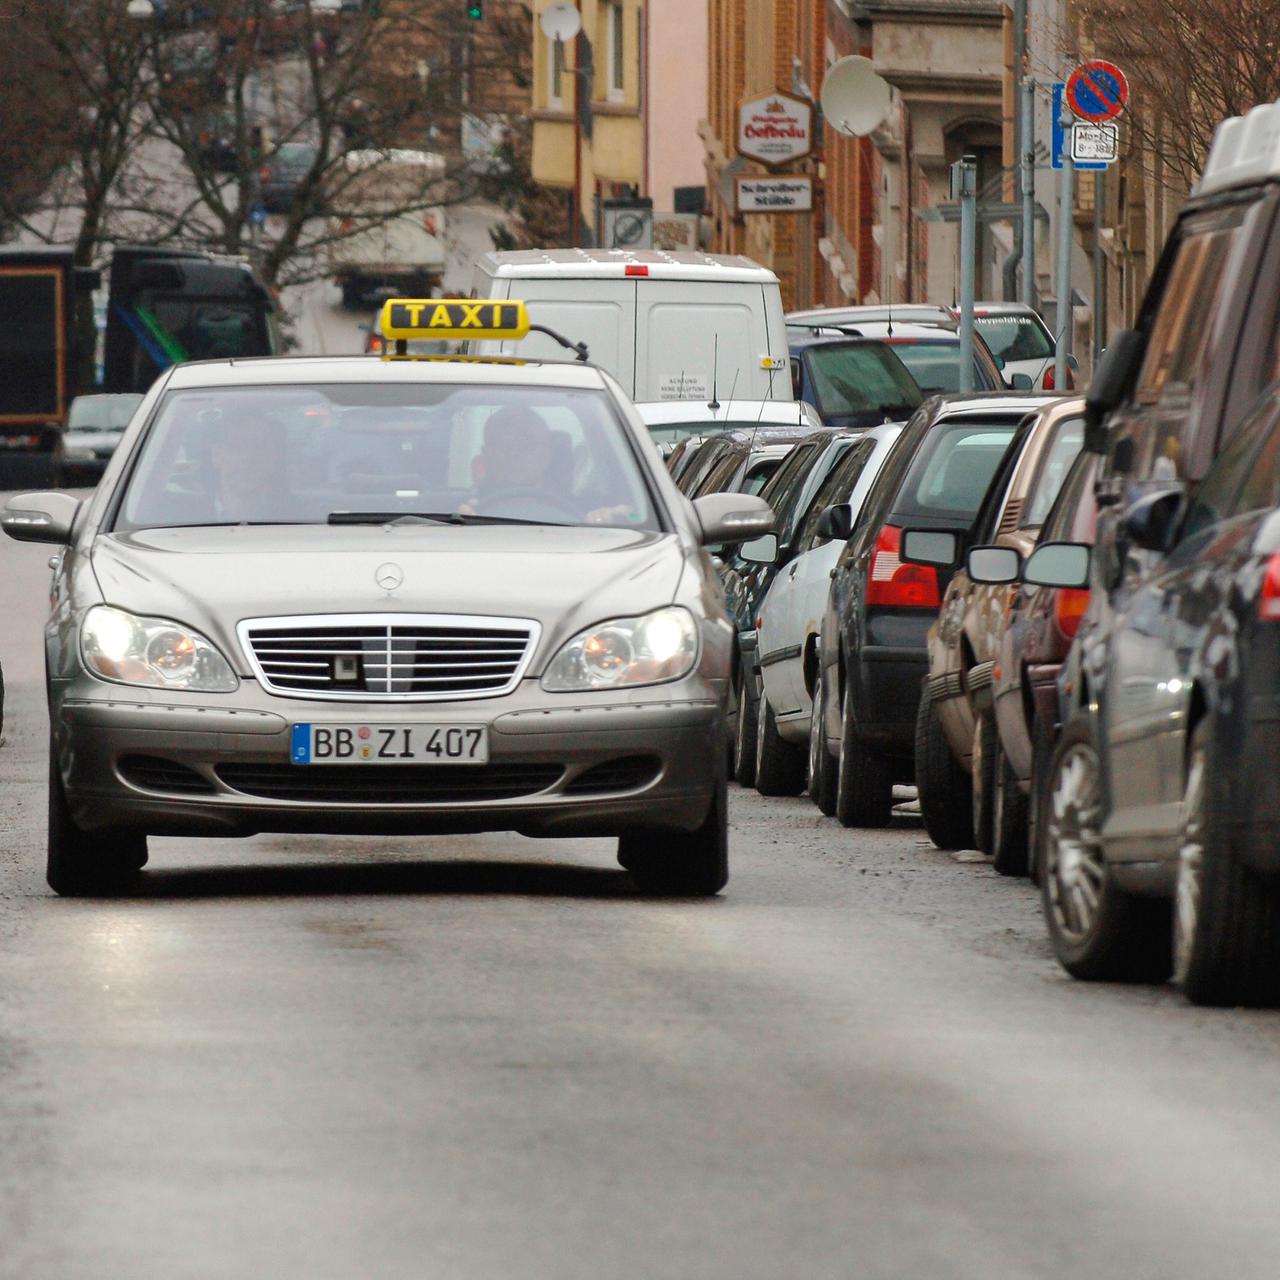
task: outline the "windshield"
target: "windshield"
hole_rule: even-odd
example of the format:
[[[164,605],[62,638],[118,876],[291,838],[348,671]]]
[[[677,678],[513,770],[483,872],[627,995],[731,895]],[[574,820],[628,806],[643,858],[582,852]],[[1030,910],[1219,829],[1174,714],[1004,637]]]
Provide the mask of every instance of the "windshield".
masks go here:
[[[1050,358],[1055,353],[1044,327],[1034,317],[1027,315],[975,315],[975,326],[992,353],[1006,362]]]
[[[893,350],[926,394],[958,392],[960,388],[959,342],[941,342],[926,340],[905,339],[893,341]],[[1000,390],[1000,385],[996,383],[980,357],[975,354],[974,391]]]
[[[817,408],[826,424],[864,426],[907,419],[922,400],[920,387],[894,353],[877,343],[837,343],[817,344],[808,350],[808,363],[818,403]]]
[[[118,528],[251,523],[338,523],[426,516],[460,522],[489,520],[572,525],[596,524],[655,529],[660,527],[642,470],[606,392],[522,387],[356,384],[304,388],[295,386],[173,391],[165,398],[129,481],[116,523]]]

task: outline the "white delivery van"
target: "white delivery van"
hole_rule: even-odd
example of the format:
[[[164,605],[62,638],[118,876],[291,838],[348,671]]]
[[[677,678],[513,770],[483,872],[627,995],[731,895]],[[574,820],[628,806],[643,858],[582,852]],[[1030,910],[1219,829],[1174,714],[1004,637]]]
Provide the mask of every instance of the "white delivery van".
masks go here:
[[[590,361],[611,373],[635,401],[708,400],[714,387],[719,398],[793,400],[785,324],[777,276],[746,257],[651,250],[551,249],[484,253],[476,263],[474,297],[525,300],[531,323],[545,325],[572,341],[588,345]],[[535,331],[520,341],[475,341],[468,346],[473,353],[565,358],[567,353],[551,338]]]

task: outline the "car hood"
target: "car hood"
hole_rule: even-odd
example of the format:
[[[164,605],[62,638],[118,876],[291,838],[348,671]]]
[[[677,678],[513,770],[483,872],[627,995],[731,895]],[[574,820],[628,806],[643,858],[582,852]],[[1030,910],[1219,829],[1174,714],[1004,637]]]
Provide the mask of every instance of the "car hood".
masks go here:
[[[542,638],[530,675],[570,636],[602,619],[645,612],[673,601],[687,554],[675,534],[587,527],[399,525],[372,527],[214,527],[157,529],[99,536],[91,560],[105,602],[133,612],[176,619],[208,635],[246,675],[249,671],[235,634],[239,621],[260,617],[363,613],[439,613],[531,618],[542,623]],[[389,565],[400,569],[403,584],[389,592],[377,583],[378,570]]]

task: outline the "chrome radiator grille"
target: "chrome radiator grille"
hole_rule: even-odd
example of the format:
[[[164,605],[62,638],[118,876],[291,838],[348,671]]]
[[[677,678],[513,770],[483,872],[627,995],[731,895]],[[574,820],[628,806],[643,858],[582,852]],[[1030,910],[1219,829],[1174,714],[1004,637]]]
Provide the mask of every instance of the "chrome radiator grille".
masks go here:
[[[272,692],[288,696],[333,699],[451,700],[497,696],[514,689],[532,656],[540,627],[533,620],[452,615],[403,614],[377,615],[360,614],[246,620],[239,625],[240,639],[262,685]]]

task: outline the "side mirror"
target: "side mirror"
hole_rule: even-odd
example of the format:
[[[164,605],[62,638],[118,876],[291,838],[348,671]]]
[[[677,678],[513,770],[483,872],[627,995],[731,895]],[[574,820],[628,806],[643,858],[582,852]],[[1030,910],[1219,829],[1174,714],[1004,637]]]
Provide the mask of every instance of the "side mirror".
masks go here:
[[[1034,386],[1033,380],[1030,375],[1022,372],[1015,372],[1010,374],[1008,379],[1009,385],[1012,390],[1024,391],[1032,391]]]
[[[1184,492],[1180,486],[1148,493],[1136,500],[1123,514],[1122,525],[1130,540],[1140,548],[1163,553],[1171,547],[1184,504]]]
[[[0,517],[0,526],[8,536],[20,541],[51,543],[65,545],[69,542],[72,527],[81,502],[69,494],[58,492],[36,492],[16,495],[10,499]]]
[[[701,526],[701,542],[705,546],[721,543],[734,544],[759,537],[773,530],[776,520],[775,514],[767,502],[755,495],[732,493],[714,493],[694,500],[693,505]]]
[[[966,566],[970,579],[975,583],[998,584],[1011,583],[1018,580],[1021,565],[1018,553],[1011,548],[996,546],[979,546],[971,549],[968,553]]]
[[[770,533],[742,544],[739,549],[739,555],[744,561],[757,564],[774,564],[778,557],[779,545],[777,535]]]
[[[1063,588],[1083,588],[1089,586],[1089,567],[1092,549],[1089,545],[1080,543],[1050,542],[1037,547],[1028,558],[1022,570],[1022,581],[1027,584]]]
[[[955,565],[959,551],[959,538],[953,531],[917,530],[904,530],[901,540],[900,560],[904,562],[937,567],[949,568]]]
[[[852,509],[848,502],[827,507],[820,515],[816,527],[817,536],[846,542],[851,535],[853,526]]]
[[[1069,368],[1074,371],[1078,371],[1080,367],[1078,358],[1073,354],[1067,354],[1067,363]]]
[[[1087,452],[1106,453],[1107,441],[1104,425],[1107,415],[1121,403],[1137,371],[1144,352],[1144,338],[1137,330],[1124,330],[1116,335],[1098,363],[1086,394],[1086,422],[1084,448]]]

